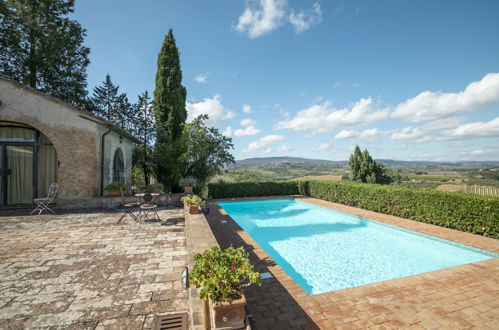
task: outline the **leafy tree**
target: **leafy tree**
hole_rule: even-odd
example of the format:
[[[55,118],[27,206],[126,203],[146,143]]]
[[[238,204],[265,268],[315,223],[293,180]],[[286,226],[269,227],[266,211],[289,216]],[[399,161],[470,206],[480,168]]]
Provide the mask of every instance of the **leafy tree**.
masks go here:
[[[60,99],[75,106],[84,107],[88,105],[86,98],[87,93],[86,89],[87,67],[90,62],[88,58],[90,49],[82,45],[86,32],[77,21],[72,20],[68,17],[74,10],[74,0],[0,0],[0,73],[49,95]]]
[[[119,94],[119,86],[114,85],[109,74],[107,74],[101,86],[95,86],[91,100],[92,104],[92,112],[96,115],[114,124],[119,127],[129,131],[132,130],[134,119],[134,114],[131,106],[128,100],[126,93]]]
[[[191,177],[195,178],[201,187],[206,183],[214,176],[223,172],[229,164],[235,163],[235,159],[229,150],[233,149],[232,139],[220,133],[216,128],[207,126],[204,121],[208,120],[208,115],[200,115],[190,123],[185,125],[184,134],[186,141],[187,149],[182,158],[185,162],[185,166],[183,174],[184,177]]]
[[[186,90],[182,83],[182,77],[179,54],[171,28],[166,35],[158,57],[156,77],[156,84],[154,92],[154,105],[156,121],[156,128],[157,132],[155,153],[158,157],[156,167],[156,176],[158,180],[166,186],[177,190],[179,181],[182,177],[182,164],[178,162],[185,149],[182,136],[183,132],[183,127],[187,118],[187,113],[185,105],[186,99]]]
[[[370,155],[366,148],[363,153],[357,144],[357,146],[349,159],[350,170],[351,169],[350,179],[354,181],[359,181],[365,183],[369,183],[388,184],[394,181],[394,173],[385,167],[383,164],[375,162]]]
[[[133,166],[141,169],[144,178],[144,182],[147,187],[150,183],[150,175],[153,171],[152,154],[153,141],[155,133],[155,122],[153,106],[147,91],[139,95],[137,104],[135,106],[134,135],[139,138],[142,142],[141,144],[136,146],[133,151]]]

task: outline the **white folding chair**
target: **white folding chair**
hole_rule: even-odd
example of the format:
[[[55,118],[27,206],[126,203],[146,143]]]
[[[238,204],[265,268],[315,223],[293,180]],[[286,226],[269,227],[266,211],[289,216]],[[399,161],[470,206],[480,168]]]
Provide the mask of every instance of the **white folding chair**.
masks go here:
[[[46,210],[50,211],[55,214],[53,210],[49,208],[49,204],[55,199],[58,189],[58,185],[57,183],[53,183],[49,188],[48,196],[45,198],[40,198],[34,199],[34,202],[36,206],[34,210],[30,213],[32,214],[37,211],[39,211],[38,215],[39,214]]]

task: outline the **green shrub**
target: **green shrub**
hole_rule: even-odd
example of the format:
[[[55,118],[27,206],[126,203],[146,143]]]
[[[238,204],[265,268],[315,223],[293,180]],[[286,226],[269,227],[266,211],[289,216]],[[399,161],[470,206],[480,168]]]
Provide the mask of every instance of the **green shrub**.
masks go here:
[[[210,185],[210,197],[215,198],[244,197],[257,196],[286,195],[298,194],[391,215],[495,238],[499,238],[499,198],[455,192],[446,192],[427,189],[414,189],[398,186],[392,186],[346,182],[301,181],[297,182],[264,182],[252,183],[218,184]]]
[[[189,195],[181,198],[181,201],[190,205],[195,205],[201,208],[205,207],[205,203],[202,199],[202,198],[197,195]]]
[[[116,190],[125,191],[128,189],[128,185],[126,184],[121,183],[117,181],[116,181],[107,185],[102,189],[106,191],[112,190]]]
[[[194,266],[190,275],[190,282],[195,285],[202,286],[200,293],[200,298],[204,300],[209,299],[216,303],[225,302],[229,302],[240,297],[243,288],[253,283],[261,285],[261,280],[258,272],[255,272],[248,258],[248,254],[243,247],[237,248],[230,247],[224,250],[222,250],[217,246],[200,254],[194,255]]]
[[[299,194],[297,183],[292,181],[288,182],[285,181],[281,182],[263,181],[265,182],[250,182],[228,183],[210,183],[208,186],[209,192],[209,196],[214,199],[225,198],[248,197],[270,196],[283,195],[294,195]]]

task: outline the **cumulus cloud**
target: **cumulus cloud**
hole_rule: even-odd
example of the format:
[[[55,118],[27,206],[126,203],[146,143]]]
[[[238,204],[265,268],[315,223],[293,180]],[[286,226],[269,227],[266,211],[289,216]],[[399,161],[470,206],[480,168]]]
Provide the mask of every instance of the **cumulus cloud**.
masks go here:
[[[239,18],[238,23],[235,29],[242,33],[247,32],[250,38],[254,39],[272,31],[281,25],[285,16],[285,12],[287,4],[285,0],[259,0],[258,4],[258,8],[251,8],[247,7]]]
[[[312,8],[307,11],[301,11],[297,13],[293,10],[289,16],[289,20],[295,29],[295,32],[298,34],[308,29],[314,25],[319,24],[322,20],[322,13],[320,5],[318,3],[314,3]]]
[[[265,149],[267,150],[272,146],[277,144],[283,141],[284,137],[279,135],[267,135],[250,143],[247,148],[242,151],[246,153],[257,150],[261,150]]]
[[[240,125],[244,127],[253,126],[254,126],[256,122],[252,119],[248,118],[246,118],[240,121]]]
[[[325,143],[323,144],[322,144],[317,147],[312,149],[312,151],[319,152],[324,152],[330,150],[332,148],[332,144],[330,143]]]
[[[456,127],[452,129],[446,130],[441,133],[439,140],[454,140],[467,139],[478,138],[499,137],[499,117],[496,118],[488,122],[475,122],[463,124]]]
[[[201,74],[194,77],[194,80],[199,83],[206,83],[208,82],[207,78],[208,80],[208,73],[203,73],[205,74]]]
[[[233,131],[231,127],[229,125],[223,132],[222,134],[228,137],[231,137],[233,135]]]
[[[456,93],[449,93],[425,91],[414,97],[398,105],[391,116],[397,118],[402,118],[412,122],[418,122],[432,120],[463,112],[474,110],[499,103],[499,73],[489,73],[480,80],[470,83],[463,91]]]
[[[248,114],[252,113],[252,109],[250,105],[243,105],[243,112],[247,114]]]
[[[429,142],[429,141],[433,140],[435,135],[440,135],[442,131],[456,127],[464,121],[464,118],[458,117],[453,117],[455,118],[440,119],[418,127],[406,127],[402,129],[396,131],[392,133],[391,138],[393,140],[405,140],[410,139],[417,143]]]
[[[378,140],[384,136],[384,135],[389,134],[388,132],[379,130],[380,129],[374,128],[370,128],[372,129],[367,129],[361,132],[359,132],[355,130],[343,130],[338,133],[335,137],[337,139],[356,139],[373,141]]]
[[[247,136],[252,136],[257,135],[261,133],[261,130],[256,128],[253,126],[248,126],[248,127],[237,129],[234,131],[234,135],[238,137]]]
[[[186,107],[188,115],[187,121],[189,122],[198,116],[202,114],[206,114],[209,116],[209,120],[206,122],[210,125],[214,125],[221,122],[228,120],[234,117],[237,114],[223,106],[220,95],[216,95],[212,98],[205,98],[203,101],[195,103],[186,102]]]
[[[369,124],[379,120],[389,118],[389,109],[384,109],[376,110],[373,106],[373,102],[371,98],[363,98],[349,107],[341,109],[336,109],[332,107],[330,102],[328,101],[318,105],[314,105],[298,112],[294,118],[279,122],[276,127],[278,129],[291,129],[296,131],[303,130],[311,130],[314,134],[330,132],[340,127],[348,127],[359,126]]]
[[[240,125],[244,127],[245,128],[238,129],[234,131],[234,135],[238,137],[247,136],[252,136],[257,135],[261,133],[261,130],[258,129],[254,127],[255,123],[256,123],[253,119],[247,118],[244,119],[240,121]]]
[[[295,10],[288,11],[287,6],[287,0],[259,0],[253,1],[254,5],[246,7],[243,13],[239,16],[237,25],[235,26],[235,30],[242,33],[247,33],[251,39],[257,38],[274,30],[286,23],[290,23],[294,28],[296,33],[298,34],[321,22],[322,22],[322,13],[320,5],[316,2],[311,8],[306,11],[301,11],[295,12]]]

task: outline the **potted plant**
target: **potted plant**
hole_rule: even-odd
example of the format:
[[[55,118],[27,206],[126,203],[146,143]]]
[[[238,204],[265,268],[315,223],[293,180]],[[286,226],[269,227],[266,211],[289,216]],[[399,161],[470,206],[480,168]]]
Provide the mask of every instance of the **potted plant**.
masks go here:
[[[150,193],[161,193],[164,188],[162,184],[161,183],[157,183],[150,185],[146,187],[145,187],[144,191]]]
[[[197,186],[197,181],[195,178],[191,177],[188,177],[181,179],[179,183],[180,185],[180,186],[184,187],[184,194],[192,194],[193,192],[193,188]]]
[[[202,198],[196,195],[189,195],[181,198],[181,201],[188,204],[189,206],[189,213],[192,214],[199,214],[201,209],[205,206],[205,202],[202,199]]]
[[[190,275],[190,282],[194,285],[201,286],[200,295],[201,299],[210,301],[212,321],[215,328],[234,329],[238,329],[244,327],[246,317],[244,307],[246,303],[243,291],[243,288],[252,284],[257,284],[261,285],[261,280],[258,272],[255,272],[248,258],[248,254],[243,247],[237,248],[230,247],[224,250],[217,246],[209,250],[194,256],[194,266]]]
[[[124,192],[128,189],[128,185],[116,181],[107,185],[103,188],[105,192],[105,196],[112,197],[116,197],[123,196]]]

